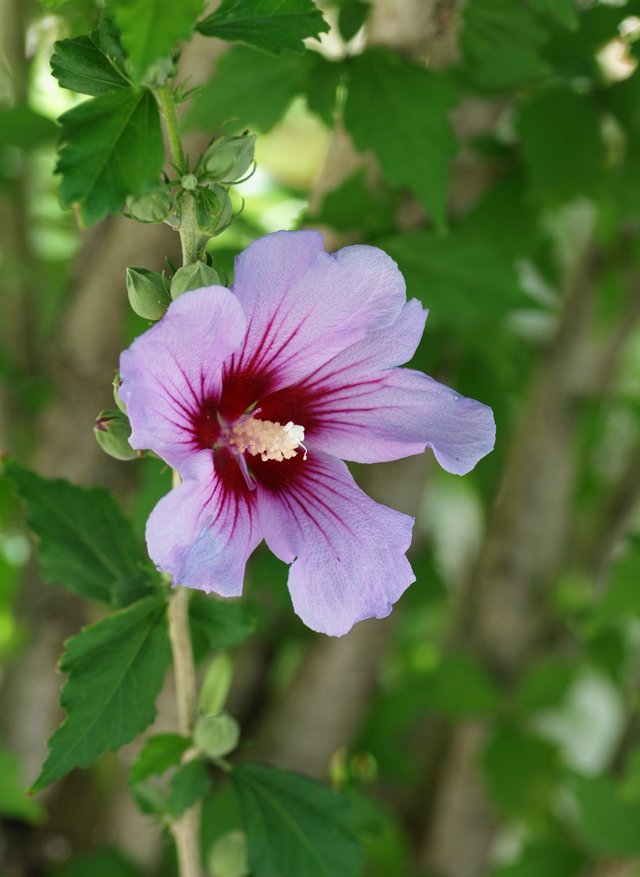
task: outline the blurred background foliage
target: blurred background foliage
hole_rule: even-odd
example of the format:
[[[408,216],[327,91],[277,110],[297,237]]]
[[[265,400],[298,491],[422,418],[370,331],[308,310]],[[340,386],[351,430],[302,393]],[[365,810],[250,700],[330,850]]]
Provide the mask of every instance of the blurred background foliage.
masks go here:
[[[412,560],[418,579],[387,620],[363,623],[342,640],[321,639],[305,630],[290,610],[284,565],[258,550],[247,573],[247,598],[258,625],[254,638],[235,648],[230,708],[243,724],[243,754],[329,779],[351,798],[353,827],[365,844],[369,877],[633,877],[640,874],[640,328],[640,2],[636,0],[327,0],[321,5],[331,29],[302,53],[267,54],[252,47],[196,37],[180,62],[198,87],[184,118],[194,152],[218,129],[258,131],[256,173],[236,190],[238,219],[210,248],[215,266],[232,279],[234,255],[257,236],[280,228],[321,227],[330,248],[358,241],[383,247],[399,262],[410,292],[432,311],[414,365],[495,408],[498,431],[496,451],[463,480],[446,474],[424,457],[355,471],[374,497],[417,516]],[[124,267],[131,263],[161,270],[165,256],[178,260],[173,233],[113,216],[84,231],[59,204],[54,170],[57,116],[83,99],[59,88],[48,70],[54,41],[95,28],[101,5],[93,0],[1,0],[0,48],[0,448],[47,475],[106,485],[118,493],[142,538],[146,515],[171,480],[157,460],[117,463],[101,456],[91,437],[92,417],[108,401],[117,353],[146,324],[126,309]],[[173,873],[170,843],[130,802],[124,777],[133,746],[67,778],[36,800],[21,791],[36,776],[49,732],[59,720],[55,663],[63,639],[87,619],[85,607],[38,578],[18,502],[7,483],[0,481],[0,657],[3,667],[0,762],[0,873],[5,877],[130,877]],[[204,807],[203,850],[240,823],[228,789],[217,785]],[[169,696],[159,726],[171,729]],[[196,647],[209,654],[207,636]]]

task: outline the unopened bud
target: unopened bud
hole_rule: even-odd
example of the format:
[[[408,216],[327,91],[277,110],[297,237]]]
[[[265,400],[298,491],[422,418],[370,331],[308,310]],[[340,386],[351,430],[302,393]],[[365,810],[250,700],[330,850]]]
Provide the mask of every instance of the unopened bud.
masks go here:
[[[188,291],[216,285],[220,285],[220,278],[215,270],[201,261],[196,262],[182,267],[177,270],[171,281],[170,294],[173,299]]]
[[[135,198],[128,199],[127,204],[127,211],[135,220],[145,223],[159,223],[165,221],[169,216],[173,207],[173,199],[169,189],[165,186],[159,186],[145,195]]]
[[[198,698],[198,706],[201,712],[206,715],[214,715],[220,713],[228,696],[233,674],[233,665],[229,656],[224,653],[218,653],[211,661],[204,679]]]
[[[182,188],[188,191],[192,191],[196,189],[198,185],[198,178],[194,174],[190,173],[189,174],[183,175],[180,182]]]
[[[207,854],[207,871],[210,877],[246,877],[250,874],[247,857],[247,845],[245,833],[239,830],[234,830],[222,835],[214,843]]]
[[[137,451],[130,446],[129,441],[131,430],[128,418],[121,410],[104,410],[99,413],[94,425],[94,434],[102,450],[110,456],[119,460],[134,460],[138,455]]]
[[[226,183],[232,183],[242,178],[248,171],[254,159],[256,136],[248,134],[237,136],[223,137],[213,142],[203,155],[202,163],[208,175],[214,180]]]
[[[120,396],[120,389],[122,382],[119,370],[117,370],[114,377],[112,384],[113,388],[113,395],[114,401],[118,409],[122,412],[126,414],[126,407],[123,401]]]
[[[238,724],[234,718],[226,713],[215,715],[205,716],[197,720],[194,730],[194,742],[196,746],[202,753],[211,758],[221,758],[233,751],[238,745],[240,737],[240,730]]]
[[[211,237],[218,235],[228,227],[233,217],[233,206],[226,187],[213,182],[206,188],[200,188],[195,192],[196,212],[197,223],[200,230]]]
[[[171,302],[171,297],[165,280],[162,274],[143,268],[127,268],[126,277],[126,282],[129,300],[132,308],[136,313],[145,319],[152,320],[158,320],[163,316]]]

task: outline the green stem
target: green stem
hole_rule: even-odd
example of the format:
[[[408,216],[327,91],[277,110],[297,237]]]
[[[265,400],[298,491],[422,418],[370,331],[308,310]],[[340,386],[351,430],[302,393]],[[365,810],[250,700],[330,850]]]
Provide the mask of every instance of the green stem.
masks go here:
[[[182,143],[173,88],[169,83],[155,89],[155,94],[163,116],[172,159],[177,168],[180,175],[186,174],[188,170],[187,158]],[[199,246],[194,197],[188,192],[184,191],[179,203],[181,216],[181,221],[179,231],[182,248],[182,259],[185,266],[198,260],[199,252]]]

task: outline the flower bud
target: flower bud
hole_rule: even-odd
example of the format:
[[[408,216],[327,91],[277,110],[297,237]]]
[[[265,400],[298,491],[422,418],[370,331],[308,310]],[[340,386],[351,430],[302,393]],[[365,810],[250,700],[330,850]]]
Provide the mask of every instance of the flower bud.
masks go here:
[[[188,191],[192,191],[196,189],[198,185],[198,179],[193,173],[189,173],[182,176],[180,183],[182,188]]]
[[[126,415],[126,407],[123,401],[120,396],[120,387],[122,382],[119,370],[116,370],[112,384],[113,390],[113,395],[114,401],[118,409]]]
[[[251,134],[246,134],[238,136],[223,137],[214,141],[208,148],[202,158],[202,164],[211,179],[227,183],[232,183],[242,178],[251,166],[254,158],[256,136]]]
[[[198,698],[198,706],[201,712],[206,715],[214,715],[220,713],[228,696],[233,674],[233,663],[226,653],[218,653],[212,660],[205,676]]]
[[[136,220],[145,223],[160,223],[167,219],[171,212],[173,207],[173,201],[171,193],[166,186],[159,186],[146,194],[137,198],[129,198],[127,201],[127,212]]]
[[[131,429],[127,416],[119,410],[102,410],[96,419],[94,426],[94,434],[102,450],[110,456],[119,460],[129,460],[134,459],[138,456],[138,452],[130,446],[129,441]]]
[[[239,725],[233,717],[226,713],[216,715],[205,716],[198,719],[195,725],[193,738],[196,746],[201,752],[210,758],[221,758],[233,751],[237,747],[240,737]]]
[[[196,214],[197,223],[200,230],[211,237],[218,235],[228,227],[233,217],[233,208],[231,199],[226,188],[216,183],[212,183],[206,188],[200,188],[195,192]]]
[[[207,857],[207,871],[210,877],[246,877],[250,874],[247,857],[247,845],[245,833],[239,830],[233,830],[219,837],[210,848]]]
[[[201,261],[196,262],[182,267],[177,270],[171,281],[170,293],[173,299],[188,291],[214,285],[220,285],[220,278],[215,270]]]
[[[159,273],[143,268],[127,268],[126,277],[126,282],[129,300],[132,310],[145,319],[152,320],[159,320],[165,313],[171,299],[164,276]]]

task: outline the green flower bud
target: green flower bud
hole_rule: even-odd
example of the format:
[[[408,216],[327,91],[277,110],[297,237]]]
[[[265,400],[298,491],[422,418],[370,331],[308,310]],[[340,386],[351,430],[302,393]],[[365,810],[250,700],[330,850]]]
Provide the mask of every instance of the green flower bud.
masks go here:
[[[132,267],[127,269],[126,276],[126,282],[129,300],[132,308],[138,315],[149,320],[159,320],[166,311],[171,299],[164,276],[159,273],[143,268]]]
[[[202,753],[210,758],[221,758],[233,751],[237,747],[240,737],[239,725],[233,717],[226,713],[216,715],[205,716],[198,719],[195,725],[193,738],[196,746]]]
[[[119,460],[129,460],[134,459],[138,456],[138,452],[130,446],[129,441],[131,429],[127,416],[119,410],[104,410],[99,413],[94,425],[94,434],[102,450],[110,456]]]
[[[117,370],[114,376],[112,384],[113,388],[113,395],[114,401],[118,409],[126,415],[126,407],[120,396],[119,390],[122,382],[119,370]]]
[[[251,134],[246,134],[238,136],[223,137],[213,142],[207,149],[202,158],[202,165],[211,179],[227,183],[232,183],[242,178],[248,171],[254,159],[256,136]]]
[[[178,269],[171,281],[170,294],[173,299],[188,291],[214,285],[220,285],[220,278],[215,270],[201,261],[184,266]]]
[[[169,216],[173,207],[173,200],[170,190],[165,186],[159,186],[145,195],[135,198],[129,198],[127,201],[127,211],[135,220],[145,223],[159,223],[165,221]]]
[[[206,188],[200,188],[195,192],[196,218],[200,231],[212,237],[218,235],[228,227],[233,217],[233,206],[227,189],[223,186],[213,182]]]
[[[237,829],[226,833],[218,838],[211,847],[207,855],[207,871],[210,877],[248,877],[250,872],[247,857],[247,845],[245,833]]]
[[[180,183],[182,188],[188,191],[192,191],[196,189],[198,185],[198,178],[194,174],[190,173],[182,176]]]
[[[165,84],[169,78],[175,74],[176,70],[172,57],[164,57],[156,60],[146,69],[142,80],[142,84],[150,88],[158,88]]]
[[[224,653],[219,653],[214,657],[209,666],[200,691],[198,701],[198,706],[201,712],[206,715],[214,715],[220,713],[228,696],[233,674],[233,665],[229,656]]]

